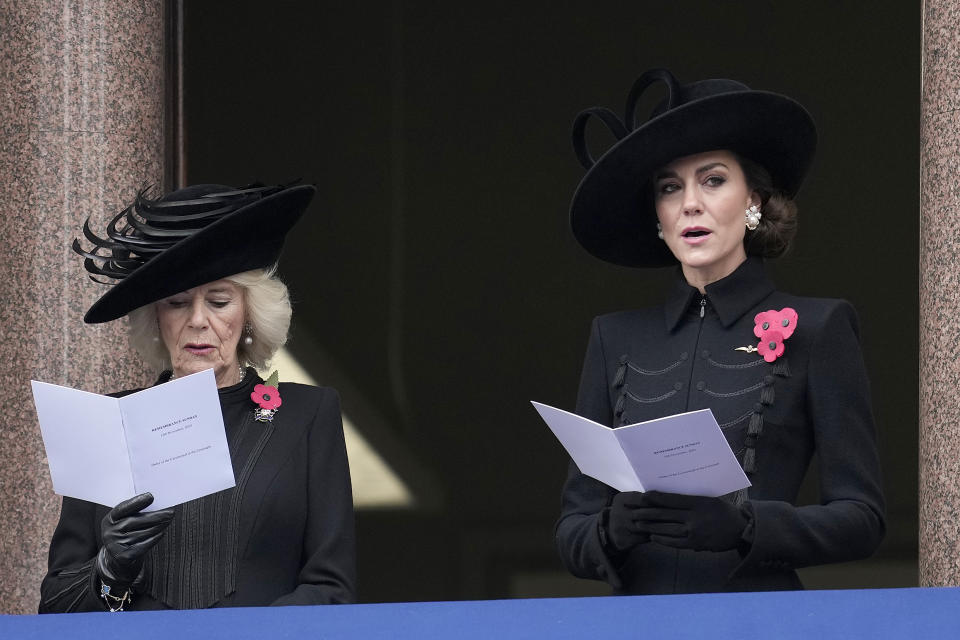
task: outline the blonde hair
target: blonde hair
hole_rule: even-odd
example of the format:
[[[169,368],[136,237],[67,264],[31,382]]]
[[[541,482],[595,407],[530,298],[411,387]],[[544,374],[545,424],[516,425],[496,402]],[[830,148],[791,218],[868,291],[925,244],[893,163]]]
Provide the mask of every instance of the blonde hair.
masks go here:
[[[279,348],[286,344],[292,312],[287,286],[275,275],[276,266],[265,269],[257,269],[229,276],[224,279],[240,287],[244,295],[245,322],[251,326],[250,335],[254,340],[249,346],[241,339],[237,348],[238,362],[244,366],[249,365],[262,370]],[[160,336],[154,302],[129,312],[129,343],[148,364],[164,371],[171,367],[170,356]]]

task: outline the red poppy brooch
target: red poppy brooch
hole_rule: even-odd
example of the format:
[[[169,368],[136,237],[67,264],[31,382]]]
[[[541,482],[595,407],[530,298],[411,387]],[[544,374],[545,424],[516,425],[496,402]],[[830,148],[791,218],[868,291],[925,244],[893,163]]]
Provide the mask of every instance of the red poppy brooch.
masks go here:
[[[274,371],[264,383],[255,385],[254,390],[251,394],[251,398],[258,406],[254,411],[254,419],[260,422],[272,422],[274,416],[282,402],[278,389],[278,372]]]
[[[779,311],[773,310],[763,311],[755,316],[754,334],[759,339],[759,343],[755,346],[738,347],[734,350],[740,350],[749,353],[758,352],[766,362],[772,363],[785,352],[784,341],[792,335],[796,327],[798,319],[798,313],[792,308],[786,307]]]

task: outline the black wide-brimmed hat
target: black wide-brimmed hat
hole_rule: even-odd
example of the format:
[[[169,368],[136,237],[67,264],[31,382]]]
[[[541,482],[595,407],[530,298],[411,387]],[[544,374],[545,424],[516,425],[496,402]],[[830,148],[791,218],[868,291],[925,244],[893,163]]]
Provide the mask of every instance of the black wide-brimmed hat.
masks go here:
[[[180,189],[157,199],[151,199],[145,190],[141,190],[132,204],[116,215],[107,226],[105,239],[98,237],[89,229],[89,218],[83,227],[83,235],[94,247],[87,252],[76,239],[72,249],[85,257],[84,265],[92,280],[113,286],[85,313],[85,323],[102,323],[122,317],[134,309],[191,288],[249,270],[270,267],[279,257],[286,234],[302,215],[315,193],[314,186],[253,186],[241,188],[212,184],[201,184]],[[115,283],[105,282],[94,276],[112,279]]]
[[[618,265],[637,267],[667,266],[676,262],[665,243],[657,237],[655,210],[651,187],[653,172],[679,157],[715,150],[730,150],[759,164],[770,173],[775,188],[791,198],[796,195],[812,161],[816,145],[816,129],[810,114],[798,103],[784,95],[751,89],[735,80],[713,79],[681,85],[668,70],[654,69],[641,75],[630,90],[623,121],[607,108],[597,107],[580,112],[573,125],[573,141],[576,155],[587,171],[573,197],[569,219],[575,237],[593,256]],[[586,146],[586,125],[591,116],[601,119],[618,141],[594,162]],[[642,93],[658,80],[667,86],[667,96],[644,123],[635,123],[635,107]]]

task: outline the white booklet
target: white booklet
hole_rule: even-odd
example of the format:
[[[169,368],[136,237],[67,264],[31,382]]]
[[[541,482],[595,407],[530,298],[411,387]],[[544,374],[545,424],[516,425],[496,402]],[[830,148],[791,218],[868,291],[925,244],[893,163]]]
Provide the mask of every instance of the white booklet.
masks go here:
[[[209,369],[119,398],[111,397],[37,381],[31,383],[54,489],[56,493],[113,507],[121,501],[149,490],[156,499],[146,510],[166,508],[234,486],[235,482],[213,370]]]
[[[620,491],[656,491],[714,497],[751,486],[709,408],[615,428],[607,427],[585,418],[541,403],[533,402],[534,406],[582,472]]]

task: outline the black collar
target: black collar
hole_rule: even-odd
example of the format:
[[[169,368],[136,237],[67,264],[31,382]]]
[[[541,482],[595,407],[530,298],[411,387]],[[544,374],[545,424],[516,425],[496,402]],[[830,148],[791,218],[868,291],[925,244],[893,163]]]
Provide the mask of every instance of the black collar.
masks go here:
[[[722,326],[729,327],[745,313],[774,291],[774,286],[765,273],[762,259],[749,256],[733,273],[705,287],[707,299],[719,317]],[[678,268],[677,275],[664,306],[667,331],[674,330],[694,300],[699,302],[700,294],[698,290],[688,284],[683,276],[682,271]]]

